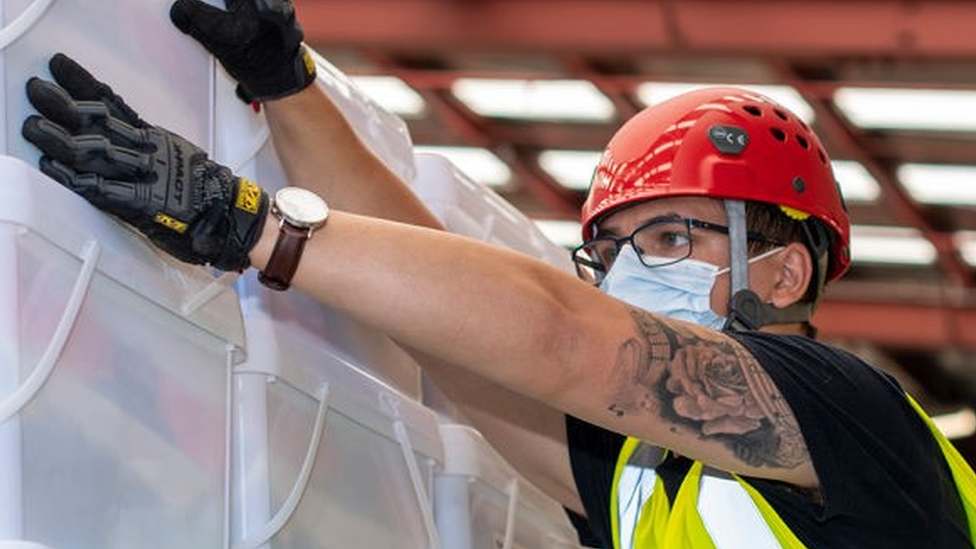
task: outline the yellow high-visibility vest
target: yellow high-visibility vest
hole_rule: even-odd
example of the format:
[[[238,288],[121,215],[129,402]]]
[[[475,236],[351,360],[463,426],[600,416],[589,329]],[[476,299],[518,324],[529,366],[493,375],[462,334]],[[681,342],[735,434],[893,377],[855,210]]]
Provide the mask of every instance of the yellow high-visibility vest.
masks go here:
[[[737,549],[807,549],[760,493],[741,477],[694,462],[682,481],[672,505],[655,470],[667,451],[633,438],[627,438],[617,460],[611,493],[611,524],[614,549]],[[911,405],[925,421],[940,447],[950,468],[967,516],[971,541],[976,539],[976,475],[952,444],[946,439],[923,410],[910,396],[906,395]]]

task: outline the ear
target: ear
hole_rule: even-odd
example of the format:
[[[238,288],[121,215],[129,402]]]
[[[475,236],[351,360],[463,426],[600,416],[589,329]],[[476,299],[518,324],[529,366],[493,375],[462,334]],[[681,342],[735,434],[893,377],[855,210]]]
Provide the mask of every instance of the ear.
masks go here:
[[[803,298],[812,279],[813,273],[813,262],[808,249],[803,244],[795,242],[788,245],[778,254],[775,260],[778,267],[773,278],[769,300],[776,308],[783,308],[793,304]]]

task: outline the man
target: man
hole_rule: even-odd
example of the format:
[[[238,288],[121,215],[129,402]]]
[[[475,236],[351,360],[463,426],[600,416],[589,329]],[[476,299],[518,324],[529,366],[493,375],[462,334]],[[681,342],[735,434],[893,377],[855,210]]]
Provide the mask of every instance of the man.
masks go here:
[[[231,271],[255,266],[273,288],[294,285],[332,307],[382,330],[419,355],[425,368],[522,473],[569,509],[586,516],[601,543],[608,547],[971,547],[975,477],[890,378],[842,351],[814,342],[809,318],[825,284],[847,268],[848,222],[825,152],[814,134],[791,113],[762,96],[728,88],[690,94],[640,113],[620,129],[605,151],[583,212],[585,244],[573,254],[583,282],[528,257],[438,231],[439,224],[354,136],[336,109],[316,86],[289,3],[262,8],[250,0],[230,1],[226,12],[192,0],[177,0],[171,15],[178,26],[202,42],[240,83],[240,96],[263,103],[291,183],[314,190],[345,211],[290,217],[292,194],[279,194],[274,208],[257,184],[235,176],[192,144],[139,118],[108,88],[63,55],[51,60],[54,83],[32,78],[27,93],[40,114],[25,121],[23,134],[43,151],[42,171],[133,226],[164,250],[189,262]],[[321,207],[313,196],[301,195],[302,205]]]

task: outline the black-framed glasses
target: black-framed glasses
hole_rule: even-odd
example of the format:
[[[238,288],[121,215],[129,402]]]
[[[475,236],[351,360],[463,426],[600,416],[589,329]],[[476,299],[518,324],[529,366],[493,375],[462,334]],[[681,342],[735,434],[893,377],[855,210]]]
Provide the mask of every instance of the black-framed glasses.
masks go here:
[[[728,235],[730,230],[727,226],[691,218],[664,217],[652,219],[636,228],[629,236],[621,237],[606,236],[598,237],[584,243],[573,250],[572,257],[579,278],[598,285],[607,274],[620,251],[625,244],[631,244],[642,264],[650,268],[674,264],[691,256],[693,247],[692,229],[702,229]],[[775,245],[777,243],[751,231],[746,237],[750,241]]]

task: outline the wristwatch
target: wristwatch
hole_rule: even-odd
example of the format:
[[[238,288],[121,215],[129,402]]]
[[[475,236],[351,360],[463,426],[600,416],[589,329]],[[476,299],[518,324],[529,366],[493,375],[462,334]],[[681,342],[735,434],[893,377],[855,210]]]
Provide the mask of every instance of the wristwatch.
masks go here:
[[[311,191],[296,187],[284,187],[276,192],[271,205],[271,211],[279,220],[279,234],[272,252],[264,270],[258,274],[258,280],[267,287],[280,291],[287,290],[300,261],[305,244],[311,237],[314,231],[324,225],[329,215],[329,210],[324,200]]]

